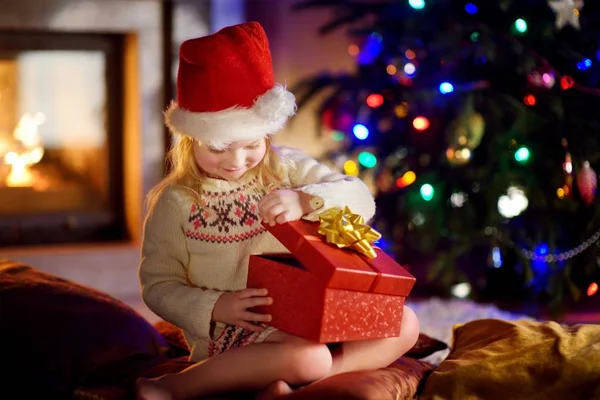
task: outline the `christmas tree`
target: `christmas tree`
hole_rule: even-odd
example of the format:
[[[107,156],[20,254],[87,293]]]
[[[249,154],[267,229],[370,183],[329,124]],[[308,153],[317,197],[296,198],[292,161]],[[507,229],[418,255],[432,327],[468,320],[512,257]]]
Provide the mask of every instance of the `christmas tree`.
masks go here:
[[[596,197],[597,171],[600,166],[600,1],[582,0],[501,0],[497,1],[407,0],[381,1],[317,0],[297,2],[295,9],[321,8],[331,11],[331,21],[320,29],[321,35],[343,27],[349,34],[348,53],[356,59],[355,72],[337,75],[323,74],[306,78],[294,88],[301,106],[319,93],[319,130],[336,145],[323,159],[348,175],[359,176],[370,185],[379,207],[373,225],[384,236],[379,245],[415,271],[427,271],[427,279],[419,285],[462,296],[468,294],[488,297],[543,300],[555,307],[596,293],[600,281],[600,208]]]

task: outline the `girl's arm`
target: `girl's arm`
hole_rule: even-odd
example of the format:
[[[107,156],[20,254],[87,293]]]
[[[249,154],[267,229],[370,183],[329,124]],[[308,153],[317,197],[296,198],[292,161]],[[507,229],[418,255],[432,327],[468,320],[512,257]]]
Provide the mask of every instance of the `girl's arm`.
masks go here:
[[[355,213],[360,215],[368,222],[375,213],[375,201],[367,186],[358,178],[335,172],[325,165],[295,149],[282,148],[280,151],[283,162],[287,165],[290,182],[293,188],[308,195],[323,200],[312,203],[322,205],[321,207],[307,214],[302,218],[313,221],[318,220],[318,215],[331,207],[343,207],[347,206]]]
[[[196,336],[206,340],[210,339],[211,324],[213,308],[222,292],[191,287],[187,280],[186,267],[189,261],[189,254],[186,247],[186,241],[183,229],[183,213],[173,190],[167,189],[160,196],[152,213],[146,220],[144,226],[144,235],[139,273],[142,289],[143,300],[152,311],[163,319]]]

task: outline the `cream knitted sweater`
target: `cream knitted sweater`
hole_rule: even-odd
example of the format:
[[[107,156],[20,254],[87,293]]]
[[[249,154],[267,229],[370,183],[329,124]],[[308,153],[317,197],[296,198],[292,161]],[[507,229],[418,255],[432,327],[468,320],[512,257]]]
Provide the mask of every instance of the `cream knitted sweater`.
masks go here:
[[[181,328],[191,349],[191,360],[198,361],[207,356],[208,341],[224,327],[221,323],[213,324],[211,320],[214,306],[220,295],[225,291],[236,291],[246,288],[248,261],[251,254],[288,252],[273,236],[262,227],[257,205],[266,192],[256,184],[256,177],[250,172],[235,182],[208,178],[203,184],[202,203],[197,205],[183,189],[176,186],[168,187],[159,198],[153,212],[146,218],[139,274],[142,287],[142,297],[149,308],[160,317]],[[280,154],[286,168],[289,187],[323,199],[323,208],[303,217],[309,220],[318,220],[318,214],[327,208],[348,206],[367,221],[375,214],[375,204],[373,198],[365,184],[357,178],[333,172],[326,166],[292,149],[280,149]]]

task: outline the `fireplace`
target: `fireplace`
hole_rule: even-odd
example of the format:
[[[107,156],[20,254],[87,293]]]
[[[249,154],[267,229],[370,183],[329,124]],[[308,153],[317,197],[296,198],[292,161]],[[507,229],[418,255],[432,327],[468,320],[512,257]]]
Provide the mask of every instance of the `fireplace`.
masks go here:
[[[6,246],[111,241],[127,239],[124,208],[123,167],[123,96],[124,36],[119,34],[31,31],[0,31],[0,247]]]

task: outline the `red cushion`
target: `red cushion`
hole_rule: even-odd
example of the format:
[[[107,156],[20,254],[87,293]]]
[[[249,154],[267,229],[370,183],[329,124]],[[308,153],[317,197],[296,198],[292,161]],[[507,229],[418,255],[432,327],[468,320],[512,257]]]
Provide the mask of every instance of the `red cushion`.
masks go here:
[[[19,263],[5,261],[0,263],[0,340],[3,345],[2,356],[3,364],[9,366],[3,373],[3,392],[19,393],[19,398],[31,398],[43,394],[44,398],[58,397],[66,399],[77,385],[117,382],[122,378],[166,359],[168,344],[155,328],[132,309],[112,297],[95,290],[48,274]],[[30,385],[17,383],[25,376]]]
[[[285,398],[287,400],[392,400],[412,399],[416,397],[426,379],[435,367],[429,363],[407,357],[402,357],[388,367],[370,371],[357,371],[336,375],[300,389]]]

